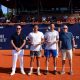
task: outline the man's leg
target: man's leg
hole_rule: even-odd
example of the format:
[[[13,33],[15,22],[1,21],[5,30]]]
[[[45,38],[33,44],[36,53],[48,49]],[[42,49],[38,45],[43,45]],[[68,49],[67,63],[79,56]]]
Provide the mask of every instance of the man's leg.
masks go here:
[[[49,68],[49,62],[50,54],[50,50],[45,50],[44,56],[45,54],[46,59],[45,64],[46,62],[46,74],[45,72],[46,76],[49,72],[48,70],[49,70],[48,66]]]
[[[37,71],[38,75],[41,75],[40,70],[40,57],[36,57],[37,63]]]
[[[54,67],[54,73],[55,75],[57,71],[56,70],[57,62],[56,57],[53,57],[53,61]]]
[[[62,70],[61,74],[65,74],[65,64],[66,54],[66,50],[62,50]]]
[[[65,71],[65,60],[62,60],[62,75]]]
[[[49,68],[48,69],[49,63],[49,57],[46,57],[46,74],[50,73],[48,72]]]
[[[40,75],[41,75],[40,70],[40,63],[41,51],[36,51],[36,54],[35,54],[37,62],[37,74]]]
[[[23,66],[24,62],[23,60],[24,50],[21,50],[20,55],[19,53],[19,58],[21,71],[22,74],[26,74],[24,70],[24,64]]]
[[[72,65],[72,50],[68,50],[68,56],[69,60],[70,72],[71,76],[73,74]]]
[[[14,49],[13,54],[13,59],[12,70],[11,75],[14,75],[16,70],[16,64],[18,57],[18,55],[16,51]]]
[[[57,70],[56,72],[57,61],[57,57],[58,53],[57,55],[57,50],[51,50],[51,51],[53,58],[54,69],[54,73],[56,76]]]
[[[33,72],[33,68],[34,56],[34,52],[32,50],[30,53],[31,58],[30,63],[30,70],[28,74],[29,75],[31,75]]]
[[[72,60],[69,60],[70,72],[71,75],[73,73],[72,66]]]

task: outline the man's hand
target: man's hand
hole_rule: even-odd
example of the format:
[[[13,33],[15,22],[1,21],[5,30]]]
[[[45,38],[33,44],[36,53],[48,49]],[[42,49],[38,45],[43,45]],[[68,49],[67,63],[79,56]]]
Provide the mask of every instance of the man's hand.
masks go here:
[[[15,48],[17,52],[18,52],[22,49],[15,47],[17,48]]]
[[[54,41],[53,44],[58,43],[58,41]]]
[[[43,42],[46,44],[50,44],[52,42],[47,41]]]
[[[34,46],[37,47],[43,43],[39,42],[40,43]]]
[[[19,48],[17,48],[18,53],[21,49]]]
[[[35,47],[36,47],[42,44],[41,42],[37,44],[30,44],[33,45]]]

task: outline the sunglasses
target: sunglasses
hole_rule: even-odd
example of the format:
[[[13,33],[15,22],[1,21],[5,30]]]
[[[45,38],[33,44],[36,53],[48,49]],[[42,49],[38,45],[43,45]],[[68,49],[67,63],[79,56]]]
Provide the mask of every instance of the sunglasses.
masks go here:
[[[67,28],[62,28],[65,29],[69,29]]]
[[[20,30],[22,28],[17,28],[17,30]]]

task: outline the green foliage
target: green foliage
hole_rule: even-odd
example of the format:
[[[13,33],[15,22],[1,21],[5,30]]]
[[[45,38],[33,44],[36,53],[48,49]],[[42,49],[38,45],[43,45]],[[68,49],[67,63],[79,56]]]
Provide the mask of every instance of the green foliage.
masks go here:
[[[3,15],[2,9],[0,9],[0,17],[4,16]]]
[[[8,19],[10,19],[12,15],[12,12],[10,12],[3,15]]]

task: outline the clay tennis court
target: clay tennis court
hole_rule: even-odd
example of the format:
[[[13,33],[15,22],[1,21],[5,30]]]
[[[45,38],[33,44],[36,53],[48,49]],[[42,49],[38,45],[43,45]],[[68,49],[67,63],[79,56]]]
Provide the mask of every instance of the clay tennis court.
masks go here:
[[[33,74],[30,76],[27,75],[27,74],[29,71],[30,58],[29,55],[29,50],[25,50],[24,61],[24,66],[26,74],[26,75],[21,74],[20,71],[19,64],[19,60],[17,63],[17,67],[16,74],[12,76],[10,76],[12,64],[12,57],[11,50],[0,50],[0,80],[80,80],[80,50],[76,50],[73,54],[74,54],[73,57],[73,66],[74,74],[73,75],[69,75],[69,69],[68,60],[66,60],[66,66],[65,71],[66,69],[66,74],[62,75],[60,75],[61,67],[62,67],[61,64],[61,56],[58,57],[57,62],[57,71],[58,71],[57,75],[54,75],[53,72],[54,65],[53,67],[52,57],[50,57],[49,72],[51,72],[47,75],[43,74],[45,73],[45,57],[42,56],[41,59],[41,74],[43,75],[39,76],[36,74],[36,65],[34,61],[34,68],[35,66],[34,70],[34,74]]]

